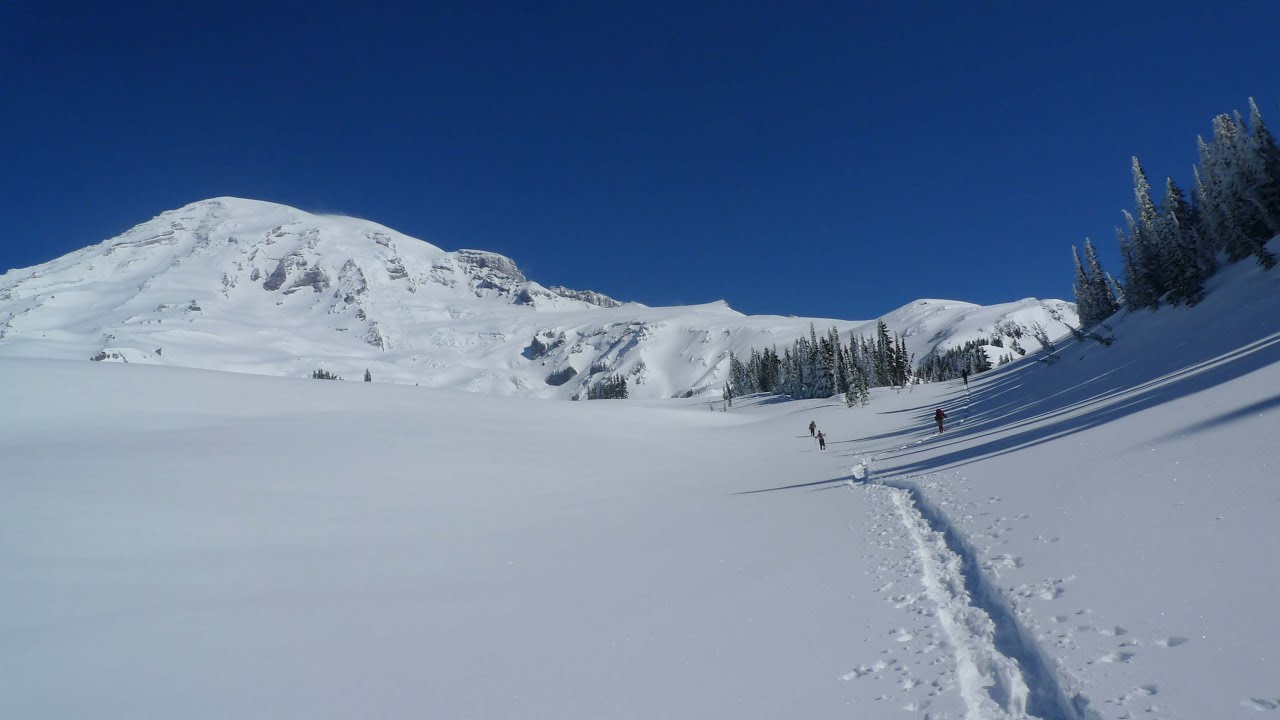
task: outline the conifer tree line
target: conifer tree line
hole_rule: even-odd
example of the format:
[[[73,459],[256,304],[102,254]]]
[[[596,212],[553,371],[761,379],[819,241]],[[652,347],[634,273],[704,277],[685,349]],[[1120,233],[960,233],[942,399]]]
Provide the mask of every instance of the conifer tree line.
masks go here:
[[[1165,178],[1163,200],[1157,206],[1148,177],[1137,157],[1132,160],[1136,212],[1124,211],[1125,228],[1116,230],[1123,266],[1123,283],[1118,283],[1101,268],[1089,239],[1084,243],[1084,261],[1073,246],[1075,266],[1074,290],[1081,327],[1087,329],[1105,320],[1122,306],[1132,310],[1170,305],[1194,305],[1203,299],[1205,282],[1218,268],[1222,258],[1231,263],[1252,257],[1267,271],[1277,264],[1276,256],[1265,248],[1266,243],[1280,232],[1280,147],[1266,126],[1252,97],[1247,125],[1239,112],[1214,117],[1211,141],[1197,137],[1199,164],[1193,167],[1193,184],[1189,195],[1171,178]]]
[[[587,400],[604,399],[626,399],[628,395],[627,380],[620,374],[611,374],[588,387],[586,396]]]
[[[819,337],[811,323],[809,338],[800,337],[779,356],[776,346],[760,350],[753,348],[745,363],[730,353],[729,395],[736,396],[753,393],[785,394],[795,399],[823,398],[842,393],[848,405],[865,405],[869,400],[869,390],[873,387],[906,385],[911,377],[912,358],[907,353],[903,335],[890,333],[884,322],[880,321],[874,338],[853,336],[847,345],[842,345],[835,327]]]
[[[993,343],[990,340],[984,338],[968,341],[960,346],[943,350],[936,350],[923,358],[917,369],[917,374],[923,381],[930,382],[944,381],[959,378],[966,369],[972,374],[984,372],[992,368],[985,348]]]

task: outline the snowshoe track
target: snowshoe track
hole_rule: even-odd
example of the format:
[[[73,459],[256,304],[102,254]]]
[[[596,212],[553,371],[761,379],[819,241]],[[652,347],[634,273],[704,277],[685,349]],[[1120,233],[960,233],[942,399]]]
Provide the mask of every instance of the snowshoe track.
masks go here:
[[[994,718],[1039,718],[1043,720],[1094,720],[1098,714],[1088,709],[1089,700],[1080,694],[1068,697],[1050,660],[1020,623],[999,589],[981,569],[977,553],[939,507],[930,502],[913,482],[875,479],[871,466],[880,456],[872,456],[852,468],[852,477],[887,490],[896,516],[910,539],[921,574],[921,581],[952,652],[960,691],[968,720],[986,720]],[[962,418],[955,424],[960,425],[969,417],[969,397],[967,389]],[[938,436],[932,434],[905,447],[916,446]]]

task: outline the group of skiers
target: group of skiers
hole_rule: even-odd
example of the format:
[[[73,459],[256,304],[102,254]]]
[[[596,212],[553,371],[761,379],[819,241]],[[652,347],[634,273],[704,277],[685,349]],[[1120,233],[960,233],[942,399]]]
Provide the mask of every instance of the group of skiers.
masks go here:
[[[810,435],[818,440],[819,448],[821,451],[825,451],[826,447],[825,434],[821,431],[817,431],[816,421],[811,420],[809,427]]]
[[[817,439],[820,451],[826,451],[826,438],[825,434],[817,429],[816,421],[811,420],[808,427],[811,436]],[[939,434],[943,433],[945,429],[945,421],[948,417],[941,407],[935,409],[934,418],[937,425]],[[967,368],[962,371],[962,381],[967,388],[969,372]]]
[[[816,421],[811,421],[808,427],[811,436],[817,439],[820,451],[826,451],[826,437],[823,431],[817,430]],[[944,432],[945,428],[944,424],[947,417],[946,413],[940,407],[935,409],[934,418],[940,434]]]
[[[817,439],[820,451],[826,451],[826,437],[824,433],[817,429],[816,421],[810,421],[808,428],[811,436]],[[940,407],[935,409],[934,418],[940,434],[944,432],[945,428],[945,421],[948,416]]]

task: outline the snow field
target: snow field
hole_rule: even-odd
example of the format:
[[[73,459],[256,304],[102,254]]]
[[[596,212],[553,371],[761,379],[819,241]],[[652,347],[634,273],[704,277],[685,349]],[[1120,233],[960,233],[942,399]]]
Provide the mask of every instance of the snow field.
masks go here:
[[[1280,276],[1239,265],[1220,273],[1200,307],[1118,318],[1112,348],[1062,343],[1054,355],[951,383],[875,392],[871,407],[847,410],[840,402],[739,398],[730,412],[709,412],[705,400],[561,403],[362,383],[300,380],[102,363],[0,359],[0,578],[0,717],[641,717],[1229,718],[1280,708],[1280,626],[1272,607],[1280,589],[1272,555],[1278,543],[1275,427],[1280,419]],[[937,434],[931,416],[940,406],[952,417],[945,434]],[[828,435],[823,453],[805,428],[812,419]]]
[[[734,494],[797,479],[825,480],[831,453],[818,453],[790,402],[711,413],[703,401],[557,403],[372,384],[295,380],[128,365],[0,360],[0,403],[11,409],[0,428],[0,574],[7,580],[0,604],[0,716],[58,718],[93,716],[275,717],[652,717],[656,716],[843,717],[853,708],[886,706],[896,685],[838,679],[860,663],[884,659],[854,646],[874,641],[899,622],[896,611],[875,601],[848,529],[863,523],[839,492]]]

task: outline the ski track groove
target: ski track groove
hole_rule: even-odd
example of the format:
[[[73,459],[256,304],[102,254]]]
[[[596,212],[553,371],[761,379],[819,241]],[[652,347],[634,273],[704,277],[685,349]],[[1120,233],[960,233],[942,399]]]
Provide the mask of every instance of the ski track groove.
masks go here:
[[[938,505],[932,504],[912,478],[897,481],[874,478],[871,467],[884,453],[862,459],[853,469],[852,476],[866,484],[886,488],[896,515],[913,545],[926,595],[934,605],[936,617],[952,648],[960,693],[966,707],[966,720],[987,720],[991,718],[1039,718],[1043,720],[1095,720],[1101,716],[1088,708],[1089,700],[1080,693],[1068,697],[1049,658],[1021,624],[997,584],[992,582],[979,566],[978,554]],[[970,395],[966,386],[963,415],[955,424],[962,425],[969,417]],[[903,447],[915,447],[936,437],[935,433]]]

